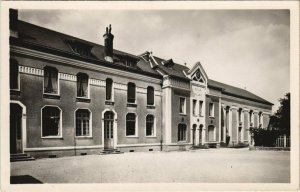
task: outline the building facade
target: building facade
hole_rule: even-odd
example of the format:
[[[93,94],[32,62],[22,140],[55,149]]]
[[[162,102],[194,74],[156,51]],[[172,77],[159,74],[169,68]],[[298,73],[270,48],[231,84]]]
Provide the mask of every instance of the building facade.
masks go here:
[[[245,90],[228,85],[209,79],[199,61],[190,69],[184,65],[174,63],[172,59],[167,60],[162,59],[147,51],[139,56],[119,51],[113,48],[113,36],[111,26],[107,27],[103,36],[104,46],[97,44],[18,20],[18,12],[10,9],[10,153],[27,153],[35,157],[63,156],[89,154],[96,154],[105,149],[113,149],[125,152],[141,151],[176,150],[186,150],[193,146],[228,147],[236,145],[248,145],[250,141],[249,127],[256,127],[267,128],[272,108],[271,103]]]

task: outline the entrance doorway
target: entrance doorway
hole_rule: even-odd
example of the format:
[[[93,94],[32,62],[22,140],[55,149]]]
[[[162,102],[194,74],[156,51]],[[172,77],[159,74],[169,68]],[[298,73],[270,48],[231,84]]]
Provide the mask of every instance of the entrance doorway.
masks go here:
[[[112,111],[108,111],[104,113],[104,148],[106,149],[110,149],[114,148],[114,140],[113,131],[114,117],[114,113]]]
[[[196,145],[196,129],[197,125],[195,123],[193,126],[192,133],[192,137],[193,145]]]
[[[15,103],[11,103],[10,106],[10,152],[11,154],[22,153],[23,149],[22,142],[22,114],[23,110],[21,106]]]

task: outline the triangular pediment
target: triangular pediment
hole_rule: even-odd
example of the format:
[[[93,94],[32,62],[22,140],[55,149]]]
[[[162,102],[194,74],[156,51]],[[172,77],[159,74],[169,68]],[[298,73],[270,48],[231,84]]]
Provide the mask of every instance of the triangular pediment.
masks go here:
[[[198,63],[195,63],[193,67],[187,72],[187,75],[192,81],[200,83],[207,84],[208,77],[207,76],[200,62],[196,62]]]

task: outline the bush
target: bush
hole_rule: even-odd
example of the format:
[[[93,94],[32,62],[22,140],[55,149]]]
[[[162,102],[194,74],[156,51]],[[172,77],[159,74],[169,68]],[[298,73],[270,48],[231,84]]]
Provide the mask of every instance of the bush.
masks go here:
[[[250,132],[253,136],[255,144],[255,146],[259,146],[274,147],[275,145],[276,140],[281,133],[277,130],[268,130],[260,128],[250,128]]]

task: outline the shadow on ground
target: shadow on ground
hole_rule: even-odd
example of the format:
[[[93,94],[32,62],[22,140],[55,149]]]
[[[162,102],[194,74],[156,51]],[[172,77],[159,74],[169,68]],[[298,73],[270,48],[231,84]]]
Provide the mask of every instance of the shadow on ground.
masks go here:
[[[42,182],[35,178],[29,175],[20,175],[18,176],[11,176],[10,179],[10,183],[13,184],[41,184]]]

